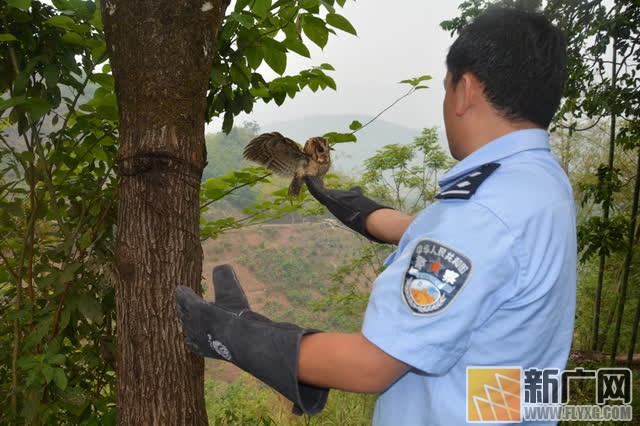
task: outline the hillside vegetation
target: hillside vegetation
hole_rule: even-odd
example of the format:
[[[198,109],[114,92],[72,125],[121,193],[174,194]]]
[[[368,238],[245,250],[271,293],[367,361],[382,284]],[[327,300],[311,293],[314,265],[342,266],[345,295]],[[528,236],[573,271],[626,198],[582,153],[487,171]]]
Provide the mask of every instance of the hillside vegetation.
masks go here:
[[[325,331],[355,331],[360,323],[364,310],[364,298],[355,296],[345,309],[340,309],[340,300],[334,297],[337,290],[350,292],[355,281],[358,293],[366,294],[374,277],[373,273],[354,276],[352,280],[341,280],[340,269],[358,258],[363,244],[370,245],[332,220],[319,221],[294,224],[268,224],[230,231],[215,240],[208,240],[203,244],[204,258],[203,274],[206,299],[213,300],[211,271],[214,266],[227,263],[233,266],[253,309],[276,321],[288,322]],[[230,363],[207,359],[205,378],[206,400],[211,424],[232,424],[323,425],[327,424],[362,425],[370,423],[375,397],[371,395],[362,395],[331,391],[327,408],[319,415],[312,418],[290,416],[291,403]]]

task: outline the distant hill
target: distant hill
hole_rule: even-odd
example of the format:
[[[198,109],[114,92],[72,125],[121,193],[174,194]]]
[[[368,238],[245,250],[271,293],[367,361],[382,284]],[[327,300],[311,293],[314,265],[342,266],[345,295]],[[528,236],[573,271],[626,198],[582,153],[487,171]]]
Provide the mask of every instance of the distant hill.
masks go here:
[[[335,152],[332,156],[334,160],[334,170],[346,173],[351,175],[362,168],[363,161],[371,156],[379,149],[386,145],[394,143],[407,144],[413,142],[414,138],[421,134],[421,129],[413,129],[378,119],[355,134],[359,140],[355,143],[345,143],[334,145]],[[324,134],[332,131],[345,133],[350,131],[348,126],[353,120],[357,120],[364,124],[373,117],[362,115],[314,115],[300,119],[265,123],[260,125],[262,132],[278,131],[302,144],[310,137]]]

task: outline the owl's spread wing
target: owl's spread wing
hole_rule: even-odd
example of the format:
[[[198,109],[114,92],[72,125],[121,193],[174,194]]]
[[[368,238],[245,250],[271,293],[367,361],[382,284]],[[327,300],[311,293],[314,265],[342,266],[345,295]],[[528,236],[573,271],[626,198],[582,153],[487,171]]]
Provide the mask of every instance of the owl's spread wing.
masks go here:
[[[297,143],[277,132],[260,134],[248,143],[243,152],[244,158],[259,163],[275,173],[286,176],[292,176],[301,160],[308,161],[308,157]]]

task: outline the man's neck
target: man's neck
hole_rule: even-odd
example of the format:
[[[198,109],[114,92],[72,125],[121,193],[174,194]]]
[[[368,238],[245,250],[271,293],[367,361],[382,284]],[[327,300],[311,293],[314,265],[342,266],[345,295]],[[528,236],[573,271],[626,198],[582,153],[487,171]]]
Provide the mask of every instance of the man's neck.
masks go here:
[[[535,129],[541,127],[529,121],[524,120],[510,121],[503,119],[499,120],[489,120],[477,126],[475,131],[472,130],[468,132],[468,136],[466,140],[464,156],[460,159],[464,158],[483,146],[501,137],[518,130]]]

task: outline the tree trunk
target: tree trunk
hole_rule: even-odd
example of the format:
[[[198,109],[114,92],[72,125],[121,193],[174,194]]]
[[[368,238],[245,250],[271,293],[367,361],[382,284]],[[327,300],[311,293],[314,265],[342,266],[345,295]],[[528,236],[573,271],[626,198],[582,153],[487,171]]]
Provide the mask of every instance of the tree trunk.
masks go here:
[[[204,401],[204,359],[189,354],[185,349],[175,313],[174,291],[177,284],[187,285],[201,292],[202,255],[199,234],[199,192],[201,175],[205,164],[204,125],[207,89],[217,34],[228,2],[220,0],[104,0],[101,5],[105,32],[118,101],[120,142],[118,158],[118,170],[120,178],[116,254],[117,283],[116,294],[118,354],[117,361],[118,425],[207,425]]]
[[[611,354],[611,363],[615,363],[623,318],[625,306],[627,301],[626,299],[629,277],[631,272],[634,249],[634,240],[638,213],[640,192],[640,149],[638,153],[636,173],[632,206],[629,222],[629,232],[627,250],[623,267],[623,274],[618,306],[617,313],[616,324],[613,339]],[[633,351],[633,347],[630,349]]]
[[[603,205],[602,227],[608,232],[610,210],[612,198],[612,181],[615,151],[616,129],[616,114],[611,110],[610,123],[610,134],[607,173],[606,177],[607,193]],[[595,298],[594,299],[594,315],[592,335],[592,350],[597,350],[600,337],[600,329],[601,299],[606,263],[606,258],[610,255],[601,248],[599,256],[599,264]],[[611,82],[611,90],[614,91],[617,85],[617,46],[615,35],[612,39],[612,60],[611,65],[612,69]],[[613,110],[613,104],[608,107]]]

